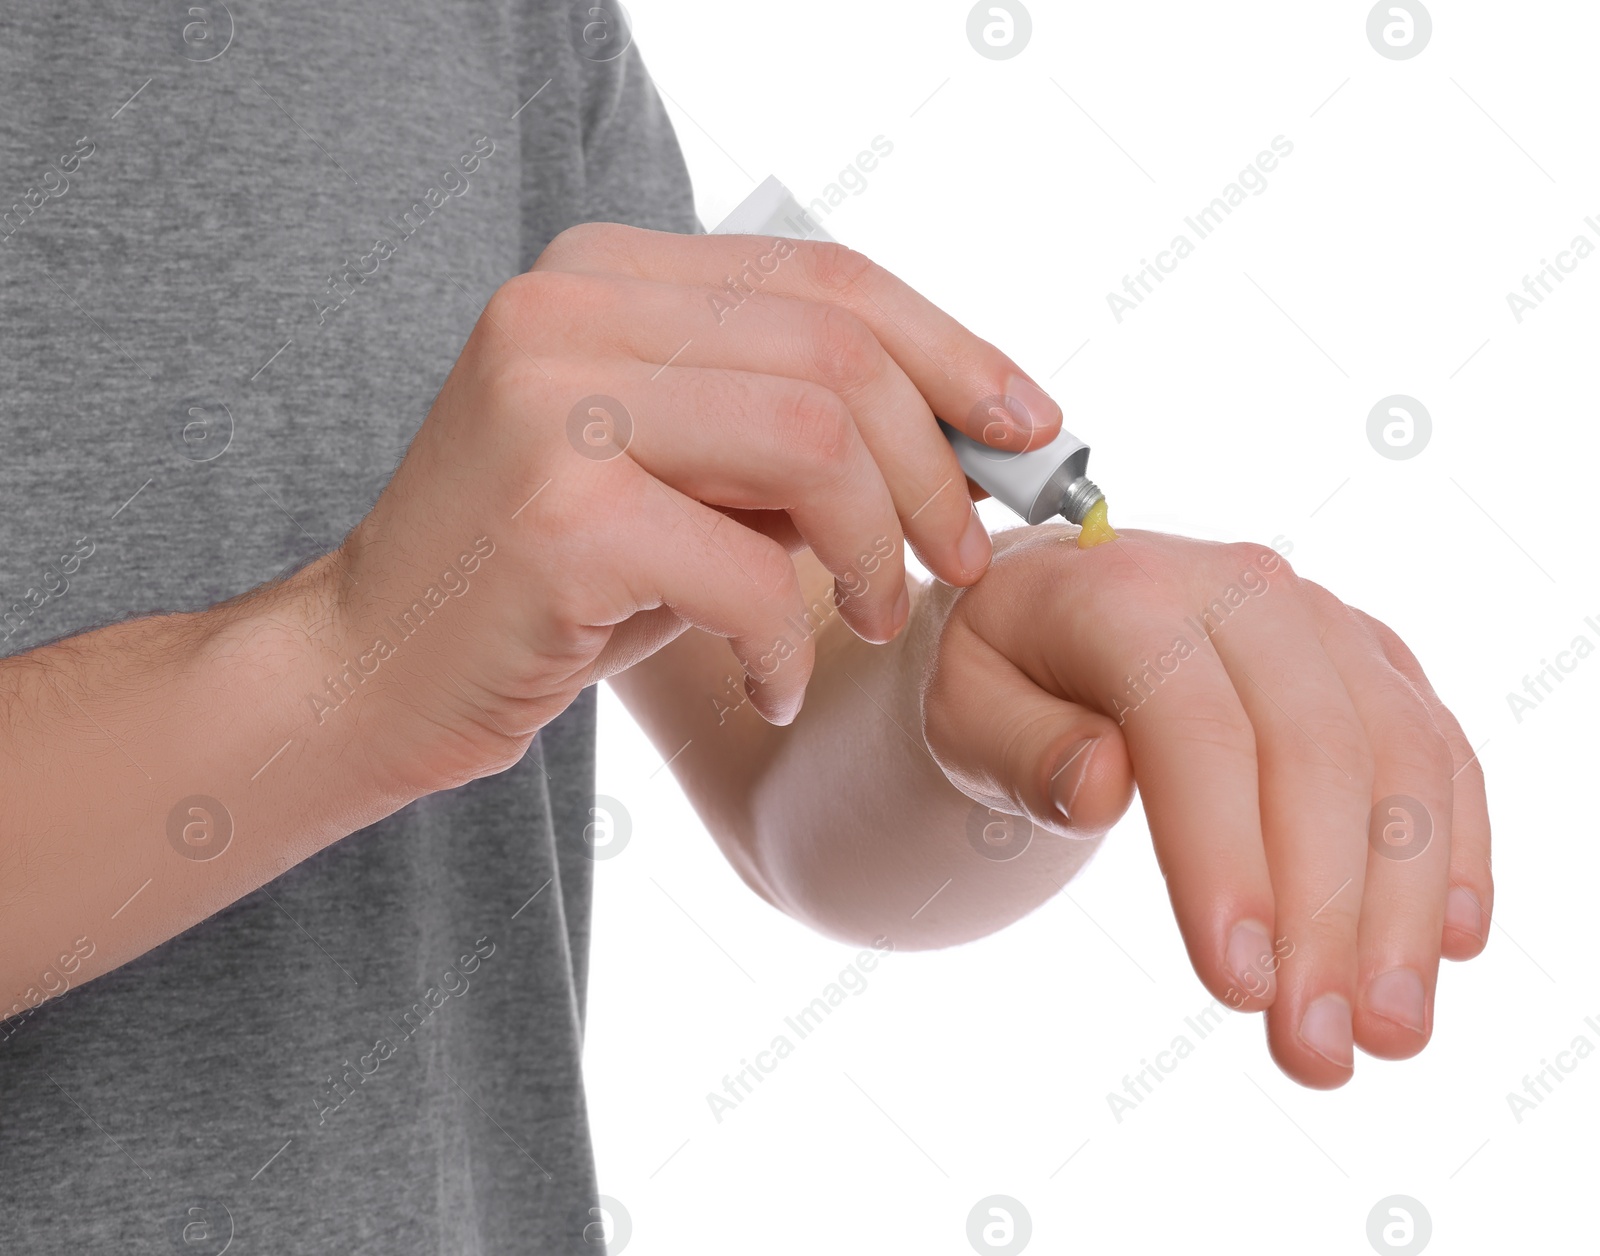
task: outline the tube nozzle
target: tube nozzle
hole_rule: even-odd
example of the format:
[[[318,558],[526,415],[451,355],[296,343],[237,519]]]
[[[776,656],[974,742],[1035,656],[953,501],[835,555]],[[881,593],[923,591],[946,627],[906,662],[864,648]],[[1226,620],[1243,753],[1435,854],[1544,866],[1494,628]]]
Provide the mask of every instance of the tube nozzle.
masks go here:
[[[1064,491],[1058,513],[1069,522],[1081,526],[1089,510],[1098,502],[1104,500],[1104,495],[1098,486],[1085,476],[1079,475],[1068,483]]]

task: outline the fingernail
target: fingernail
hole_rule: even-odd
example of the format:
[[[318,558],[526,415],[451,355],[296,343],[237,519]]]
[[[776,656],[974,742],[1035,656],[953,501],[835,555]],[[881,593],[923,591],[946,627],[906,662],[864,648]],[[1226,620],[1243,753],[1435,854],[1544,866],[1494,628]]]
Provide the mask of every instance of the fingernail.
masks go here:
[[[1482,940],[1483,935],[1483,913],[1479,901],[1471,891],[1459,886],[1450,889],[1447,897],[1445,920],[1447,926]]]
[[[1013,374],[1006,380],[1005,395],[1027,415],[1027,423],[1019,432],[1027,438],[1048,422],[1055,421],[1060,415],[1059,407],[1033,382],[1020,374]],[[1013,418],[1018,418],[1013,407],[1006,408],[1013,413]]]
[[[1299,1036],[1306,1046],[1331,1062],[1343,1068],[1353,1068],[1353,1045],[1351,1009],[1348,1002],[1340,995],[1329,993],[1319,997],[1310,1004],[1304,1013],[1299,1029]]]
[[[891,616],[892,622],[892,634],[897,635],[903,629],[909,618],[910,608],[910,596],[908,587],[902,583],[901,590]]]
[[[1418,1033],[1424,1033],[1426,1029],[1425,992],[1421,976],[1414,969],[1402,967],[1378,975],[1368,984],[1365,1001],[1367,1008],[1376,1015],[1401,1025]]]
[[[974,509],[971,513],[966,529],[958,547],[958,557],[964,572],[974,576],[982,572],[989,562],[993,551],[992,542],[982,521]]]
[[[1072,806],[1085,779],[1098,739],[1085,739],[1074,744],[1066,751],[1051,779],[1050,786],[1051,797],[1059,812],[1069,821],[1073,821]]]
[[[1225,959],[1241,993],[1270,1000],[1275,988],[1275,957],[1270,934],[1264,926],[1252,919],[1237,923],[1230,936]]]

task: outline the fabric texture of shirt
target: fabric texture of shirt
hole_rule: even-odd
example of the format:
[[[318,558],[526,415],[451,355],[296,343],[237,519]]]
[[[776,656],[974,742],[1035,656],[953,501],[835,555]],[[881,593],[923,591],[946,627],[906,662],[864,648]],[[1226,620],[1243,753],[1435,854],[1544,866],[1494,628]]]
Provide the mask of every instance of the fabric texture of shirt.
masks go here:
[[[333,549],[373,502],[405,452],[489,296],[569,224],[602,219],[679,232],[697,230],[687,175],[669,120],[621,26],[597,27],[591,8],[528,0],[412,0],[246,5],[65,1],[8,8],[0,26],[0,655],[135,615],[206,608]],[[593,794],[595,703],[592,688],[542,732],[514,769],[425,799],[335,844],[157,949],[0,1027],[0,1252],[444,1254],[596,1252],[596,1187],[580,1068],[592,864],[583,851]],[[92,948],[96,922],[71,922],[63,924]]]

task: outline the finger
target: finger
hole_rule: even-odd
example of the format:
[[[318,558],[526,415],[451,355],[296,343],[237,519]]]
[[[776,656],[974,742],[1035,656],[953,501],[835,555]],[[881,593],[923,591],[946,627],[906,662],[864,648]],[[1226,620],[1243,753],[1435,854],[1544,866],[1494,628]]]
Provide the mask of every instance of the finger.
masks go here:
[[[632,420],[627,455],[662,481],[705,503],[739,509],[786,510],[819,560],[835,577],[835,603],[851,629],[868,641],[883,642],[895,636],[908,614],[902,536],[891,496],[844,403],[827,389],[804,381],[737,371],[665,367],[647,375],[648,367],[635,365],[636,377],[627,379],[628,367],[607,383]],[[603,420],[614,417],[599,406]]]
[[[1275,999],[1274,892],[1262,846],[1254,734],[1233,685],[1203,633],[1172,627],[1190,613],[1181,588],[1184,573],[1163,560],[1162,538],[1125,531],[1122,544],[1080,550],[1053,530],[1039,530],[1017,544],[1053,546],[1064,576],[1025,617],[985,610],[972,613],[974,628],[1043,690],[1105,713],[1120,723],[1175,914],[1196,973],[1213,995],[1239,1010],[1262,1010]],[[1148,571],[1161,571],[1170,594],[1152,598]]]
[[[1010,357],[973,333],[899,279],[864,256],[836,243],[730,235],[687,236],[605,224],[566,233],[562,248],[554,246],[540,260],[541,267],[626,273],[658,281],[721,289],[734,299],[740,286],[844,307],[864,322],[925,397],[935,414],[971,436],[1008,450],[1036,449],[1059,434],[1062,411]],[[1009,398],[999,423],[990,408],[998,398]]]
[[[1491,833],[1483,771],[1477,755],[1454,715],[1444,706],[1411,650],[1390,627],[1357,609],[1355,613],[1374,636],[1392,664],[1411,683],[1426,706],[1438,733],[1444,738],[1452,756],[1451,835],[1449,881],[1443,925],[1443,955],[1451,960],[1466,960],[1480,953],[1486,944],[1492,915],[1494,892],[1491,864]]]
[[[1322,646],[1342,677],[1374,754],[1373,803],[1368,832],[1367,871],[1360,909],[1355,1040],[1367,1053],[1386,1058],[1405,1058],[1426,1046],[1431,1030],[1452,845],[1452,762],[1449,749],[1412,685],[1391,666],[1380,645],[1353,612],[1325,590],[1311,588],[1311,604],[1322,631]]]
[[[969,796],[991,807],[1026,816],[1035,824],[1064,836],[1078,838],[1100,837],[1125,813],[1133,794],[1132,766],[1117,723],[1108,717],[1044,691],[957,616],[950,619],[925,696],[926,738],[945,774]]]
[[[941,434],[926,400],[864,322],[843,307],[754,291],[732,314],[719,294],[674,284],[625,279],[602,282],[589,315],[617,348],[644,361],[681,367],[712,367],[811,381],[838,396],[849,409],[864,443],[882,473],[906,537],[930,571],[950,584],[968,585],[980,576],[993,552],[988,533],[972,508],[964,474],[948,441]]]
[[[1277,904],[1277,930],[1290,946],[1280,969],[1278,996],[1268,1016],[1268,1043],[1281,1069],[1307,1086],[1332,1087],[1347,1082],[1353,1068],[1353,1009],[1356,1003],[1358,935],[1366,869],[1368,818],[1372,800],[1373,752],[1342,678],[1319,641],[1319,628],[1292,572],[1277,554],[1263,546],[1233,546],[1238,574],[1217,590],[1202,617],[1255,730],[1264,843]]]
[[[734,706],[741,690],[765,719],[788,725],[799,711],[815,660],[811,635],[796,630],[805,609],[794,563],[780,545],[737,524],[711,508],[665,484],[621,456],[597,468],[591,461],[553,478],[523,508],[518,523],[536,537],[548,537],[557,523],[570,517],[571,506],[562,500],[566,492],[593,490],[579,481],[600,474],[611,478],[604,499],[614,504],[610,526],[567,535],[579,563],[596,577],[569,591],[564,603],[576,605],[580,630],[614,626],[641,612],[667,607],[691,625],[728,639],[739,670],[730,672],[728,688],[736,695],[707,695]]]
[[[728,517],[758,533],[772,539],[792,555],[808,548],[805,540],[795,527],[792,520],[786,512],[777,510],[741,510],[736,508],[718,507]]]

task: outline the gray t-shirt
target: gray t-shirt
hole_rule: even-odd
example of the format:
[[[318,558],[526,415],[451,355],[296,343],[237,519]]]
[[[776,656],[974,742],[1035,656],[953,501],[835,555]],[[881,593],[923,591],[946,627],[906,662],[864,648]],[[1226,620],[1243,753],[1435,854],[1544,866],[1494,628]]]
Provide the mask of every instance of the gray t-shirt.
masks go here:
[[[255,586],[335,546],[375,500],[420,425],[487,298],[565,227],[587,219],[695,231],[689,184],[673,131],[638,57],[583,6],[528,0],[398,0],[260,5],[58,2],[7,7],[0,41],[0,655],[131,616],[201,608]],[[423,800],[340,842],[143,957],[0,1028],[0,1253],[341,1253],[595,1252],[595,1183],[580,1068],[591,878],[582,840],[593,792],[593,690],[544,730],[515,769]]]

